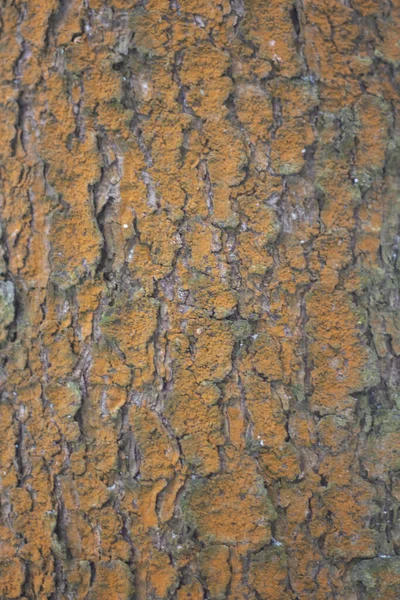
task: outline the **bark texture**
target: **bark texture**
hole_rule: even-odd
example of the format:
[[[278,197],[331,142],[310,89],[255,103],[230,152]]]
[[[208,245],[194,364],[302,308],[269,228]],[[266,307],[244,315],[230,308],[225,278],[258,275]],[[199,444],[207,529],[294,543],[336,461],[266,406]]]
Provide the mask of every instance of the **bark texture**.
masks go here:
[[[399,249],[400,133],[399,127],[400,1],[390,0],[1,0],[0,71],[1,248],[0,309],[1,400],[0,405],[0,598],[32,600],[397,600],[400,596],[400,375]]]

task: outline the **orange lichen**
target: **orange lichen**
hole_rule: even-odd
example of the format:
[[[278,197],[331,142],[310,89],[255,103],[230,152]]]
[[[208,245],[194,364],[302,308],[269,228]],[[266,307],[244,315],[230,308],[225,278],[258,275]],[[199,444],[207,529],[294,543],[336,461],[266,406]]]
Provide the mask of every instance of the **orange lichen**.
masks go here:
[[[186,501],[188,506],[187,510],[196,526],[202,539],[206,542],[234,544],[238,544],[242,552],[250,547],[259,548],[270,541],[270,523],[276,515],[260,478],[249,460],[243,460],[238,463],[237,459],[232,461],[232,472],[216,476],[212,479],[193,481]]]
[[[94,0],[15,2],[2,7],[0,45],[0,211],[0,385],[0,595],[4,600],[57,598],[138,600],[185,599],[362,600],[399,597],[399,537],[394,521],[400,496],[398,358],[400,354],[398,307],[398,139],[397,124],[399,48],[396,38],[400,20],[397,3],[380,0],[231,1],[225,0]]]

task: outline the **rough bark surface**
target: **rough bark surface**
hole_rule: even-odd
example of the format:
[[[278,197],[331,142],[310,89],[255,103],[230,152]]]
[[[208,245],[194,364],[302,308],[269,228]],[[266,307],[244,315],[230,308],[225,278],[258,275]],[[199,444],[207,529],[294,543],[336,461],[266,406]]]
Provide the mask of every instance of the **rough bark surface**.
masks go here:
[[[219,600],[397,600],[400,596],[400,372],[399,249],[400,133],[399,128],[400,0],[1,0],[0,32],[1,279],[0,286],[1,401],[0,406],[0,595],[1,599],[100,600],[206,599]]]

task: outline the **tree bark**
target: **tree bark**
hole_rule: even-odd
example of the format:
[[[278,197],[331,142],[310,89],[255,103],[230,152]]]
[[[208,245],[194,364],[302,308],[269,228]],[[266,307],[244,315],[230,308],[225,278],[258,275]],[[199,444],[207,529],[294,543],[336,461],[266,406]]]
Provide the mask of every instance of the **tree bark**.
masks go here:
[[[400,596],[400,431],[399,130],[400,2],[393,0],[1,0],[0,43],[1,168],[0,343],[2,393],[0,404],[0,595],[1,599],[100,600],[397,600]]]

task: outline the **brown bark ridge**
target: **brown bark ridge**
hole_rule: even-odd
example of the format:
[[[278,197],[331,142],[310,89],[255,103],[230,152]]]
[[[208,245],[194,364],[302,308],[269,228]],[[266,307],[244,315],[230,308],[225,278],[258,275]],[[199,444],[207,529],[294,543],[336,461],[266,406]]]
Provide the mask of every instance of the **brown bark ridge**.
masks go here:
[[[0,343],[1,377],[0,428],[0,599],[5,600],[398,600],[400,596],[400,259],[399,0],[0,0],[0,156],[1,164]]]

